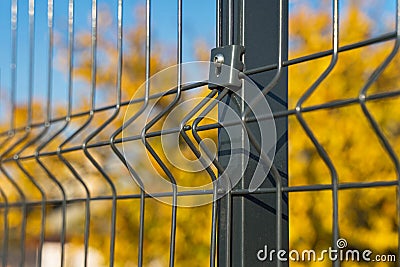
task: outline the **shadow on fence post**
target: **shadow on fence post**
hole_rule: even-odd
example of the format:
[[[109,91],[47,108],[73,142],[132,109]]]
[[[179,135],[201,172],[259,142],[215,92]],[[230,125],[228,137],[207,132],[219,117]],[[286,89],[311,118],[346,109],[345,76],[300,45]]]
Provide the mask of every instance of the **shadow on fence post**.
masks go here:
[[[219,200],[218,245],[217,257],[219,266],[288,266],[288,262],[277,262],[276,251],[271,262],[268,256],[265,261],[258,260],[257,251],[264,250],[267,245],[269,253],[276,248],[277,242],[276,193],[249,193],[242,189],[248,189],[252,175],[258,160],[250,157],[244,176],[231,192]],[[278,63],[279,41],[279,23],[280,19],[279,0],[270,1],[244,0],[217,0],[217,38],[217,42],[219,46],[234,44],[239,44],[245,47],[244,63],[247,70]],[[287,116],[275,119],[277,141],[274,165],[278,170],[282,178],[282,186],[287,186],[288,167],[287,141],[288,137]],[[273,113],[287,109],[287,95],[288,81],[287,68],[283,68],[278,82],[266,97]],[[280,237],[281,241],[280,248],[288,252],[288,199],[287,194],[283,193],[280,202],[282,209]],[[282,16],[282,61],[287,60],[288,37],[288,0],[282,0],[283,11]],[[222,128],[219,132],[219,160],[223,166],[226,166],[230,156],[226,151],[230,151],[232,137],[228,137],[226,133]],[[261,89],[268,85],[276,74],[276,70],[249,75],[250,77]],[[256,139],[260,140],[260,135],[257,122],[248,124],[248,128]],[[240,113],[242,109],[227,96],[222,101]],[[276,188],[273,178],[264,181],[260,188]],[[250,154],[257,155],[256,148],[252,144]],[[242,132],[238,132],[237,140],[240,140]],[[219,116],[222,117],[222,107],[219,112]]]

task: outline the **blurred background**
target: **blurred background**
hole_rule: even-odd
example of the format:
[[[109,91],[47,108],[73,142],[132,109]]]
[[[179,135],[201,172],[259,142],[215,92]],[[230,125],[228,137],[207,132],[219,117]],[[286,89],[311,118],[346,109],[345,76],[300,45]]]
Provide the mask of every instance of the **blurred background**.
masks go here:
[[[0,233],[3,248],[7,243],[9,266],[19,266],[21,241],[25,244],[26,266],[35,266],[42,229],[44,229],[43,266],[52,266],[61,259],[61,241],[65,239],[65,266],[83,266],[85,224],[90,220],[88,248],[88,266],[109,266],[111,214],[113,195],[126,196],[118,199],[116,209],[115,266],[137,266],[141,191],[122,162],[106,143],[112,133],[122,125],[128,105],[123,105],[115,118],[100,131],[95,131],[113,114],[118,95],[117,1],[98,0],[98,25],[96,71],[93,77],[91,25],[92,1],[75,1],[74,24],[73,58],[69,50],[68,19],[68,0],[54,1],[53,40],[49,34],[47,1],[34,1],[35,37],[31,40],[29,1],[18,1],[17,18],[12,16],[13,1],[1,1],[0,6],[0,126],[1,182]],[[333,162],[341,184],[386,181],[393,185],[346,189],[339,192],[339,219],[340,237],[345,238],[352,249],[370,249],[376,254],[398,254],[398,214],[395,182],[398,175],[390,158],[366,119],[357,101],[359,93],[368,78],[392,51],[395,41],[393,34],[396,29],[396,0],[340,1],[339,46],[344,46],[386,35],[393,36],[379,42],[342,52],[334,69],[303,106],[309,107],[349,100],[354,104],[339,104],[334,108],[322,108],[304,113],[304,117]],[[298,250],[313,249],[320,251],[331,246],[332,226],[332,199],[330,190],[289,192],[289,248]],[[332,49],[332,5],[330,1],[292,0],[289,4],[289,60]],[[145,1],[123,1],[123,57],[120,84],[122,102],[143,97],[145,92],[139,90],[146,79],[146,53]],[[209,260],[212,209],[210,205],[188,208],[178,207],[176,242],[176,266],[208,266]],[[398,73],[400,62],[397,55],[368,91],[368,95],[377,96],[366,105],[397,154],[400,150],[400,107]],[[213,0],[183,1],[183,61],[209,60],[209,52],[215,46],[216,4]],[[332,183],[329,171],[295,117],[289,115],[289,187]],[[177,29],[177,4],[171,1],[155,0],[151,2],[151,31],[150,74],[154,74],[176,63]],[[169,258],[171,207],[155,199],[147,198],[145,206],[143,252],[143,265],[148,266],[166,266]],[[294,109],[298,100],[329,65],[330,56],[289,65],[289,109]],[[130,146],[136,162],[130,162],[143,178],[162,172],[154,161],[153,169],[142,162],[147,152],[134,151],[135,144],[142,146],[141,140],[134,140]],[[206,172],[186,173],[169,165],[181,185],[196,186],[210,182]],[[93,133],[89,143],[105,143],[89,149],[94,160],[100,164],[110,179],[111,184],[85,155],[81,148],[87,137]],[[205,97],[210,90],[205,86],[182,93],[182,100]],[[396,266],[387,263],[343,262],[341,266]],[[331,261],[318,262],[291,262],[290,266],[331,266]],[[201,132],[202,138],[210,138],[217,143],[217,129]],[[151,143],[166,162],[158,136],[151,139]],[[188,158],[196,158],[183,141],[178,149]],[[164,96],[156,105],[164,109],[174,96]],[[129,106],[136,112],[142,104],[138,102]],[[150,94],[161,93],[160,89],[150,88]],[[64,151],[61,158],[57,153],[61,143]],[[155,125],[150,131],[161,130],[161,123]],[[26,228],[24,240],[20,230],[24,224]],[[388,97],[378,97],[385,92],[394,92]],[[13,30],[13,19],[17,21],[17,31]],[[40,165],[35,157],[40,149]],[[68,200],[65,210],[60,205]],[[96,109],[93,116],[87,111]],[[67,120],[72,113],[78,115]],[[122,152],[122,144],[116,145]],[[49,202],[43,209],[43,201]],[[32,203],[25,207],[20,203]]]

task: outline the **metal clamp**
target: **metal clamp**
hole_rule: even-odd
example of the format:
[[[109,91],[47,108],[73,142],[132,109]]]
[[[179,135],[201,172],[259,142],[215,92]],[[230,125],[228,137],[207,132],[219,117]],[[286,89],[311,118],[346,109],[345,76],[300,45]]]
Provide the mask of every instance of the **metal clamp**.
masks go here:
[[[226,46],[215,48],[211,50],[211,61],[209,73],[209,89],[216,89],[221,87],[225,87],[234,90],[241,88],[242,82],[239,77],[239,73],[244,70],[244,64],[242,61],[242,57],[245,51],[244,47],[240,45],[230,45]]]

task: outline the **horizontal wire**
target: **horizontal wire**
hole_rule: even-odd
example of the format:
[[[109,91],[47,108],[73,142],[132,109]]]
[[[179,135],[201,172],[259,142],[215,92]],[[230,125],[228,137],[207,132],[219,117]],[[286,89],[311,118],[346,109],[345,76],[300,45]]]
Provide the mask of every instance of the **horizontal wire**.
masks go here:
[[[337,100],[321,104],[312,105],[312,106],[305,107],[300,111],[303,113],[311,112],[321,110],[332,109],[346,107],[360,103],[359,97],[356,98],[352,98]],[[247,123],[251,122],[275,119],[283,117],[287,117],[295,115],[296,111],[294,108],[289,110],[280,111],[267,115],[258,116],[257,118],[253,117],[248,118],[244,121]],[[369,102],[387,99],[392,99],[396,97],[400,96],[400,90],[394,90],[396,91],[383,92],[372,94],[366,97],[365,101]],[[233,121],[231,122],[224,122],[223,126],[220,124],[216,123],[198,126],[197,131],[204,131],[223,127],[227,127],[237,125],[241,123],[237,121]]]
[[[382,187],[390,187],[399,185],[397,180],[391,180],[389,181],[382,181],[342,183],[338,185],[339,190],[360,189]],[[313,185],[291,186],[282,186],[282,192],[294,193],[297,192],[307,192],[331,190],[332,188],[332,184],[317,184]],[[247,189],[232,189],[230,193],[234,196],[276,193],[276,187],[272,187],[270,188],[259,188],[251,192]],[[214,190],[189,190],[187,191],[179,191],[175,194],[179,197],[185,197],[203,195],[212,195]],[[20,207],[23,205],[30,207],[38,206],[42,205],[42,201],[27,201],[25,202],[9,202],[6,206],[4,203],[0,203],[0,208],[9,207]],[[160,192],[151,194],[145,193],[145,198],[157,198],[172,197],[174,193],[172,192]],[[117,200],[125,200],[136,199],[140,200],[142,194],[138,193],[139,194],[121,194],[116,196]],[[90,197],[88,201],[97,201],[112,200],[114,196],[110,195],[103,195],[105,196]],[[66,204],[73,204],[87,201],[88,199],[84,197],[77,198],[66,199]],[[46,200],[46,205],[49,206],[63,205],[63,200],[52,199],[54,200]]]
[[[68,116],[57,117],[53,119],[48,121],[48,123],[52,124],[56,122],[64,121],[69,119],[81,117],[90,115],[92,113],[89,111],[85,111],[83,112],[75,113]],[[208,81],[199,81],[201,82],[189,83],[191,84],[182,85],[182,91],[187,91],[197,89],[203,86],[208,85]],[[149,96],[149,99],[156,99],[160,97],[176,94],[178,88],[174,88],[167,91],[154,94]],[[93,109],[93,114],[110,110],[119,108],[115,103],[114,105],[110,105],[98,108],[99,109]],[[145,97],[141,97],[133,100],[121,102],[120,107],[143,102],[145,101]],[[33,123],[29,128],[31,129],[45,126],[46,122]],[[26,126],[22,126],[14,129],[14,134],[17,132],[26,130]],[[9,131],[5,132],[1,132],[0,137],[9,135]]]
[[[310,112],[325,109],[338,108],[360,103],[358,98],[348,98],[302,108],[302,112]],[[375,38],[356,43],[339,48],[339,52],[342,52],[361,47],[393,39],[396,33],[387,33]],[[399,181],[383,181],[381,182],[355,183],[349,183],[339,184],[339,189],[350,189],[391,186],[396,186]],[[332,184],[322,184],[320,185],[314,185],[285,187],[281,188],[283,192],[304,192],[309,191],[332,190]],[[331,55],[333,50],[325,51],[282,62],[285,67],[296,64]],[[378,93],[367,96],[366,101],[373,101],[396,97],[400,95],[400,90]],[[273,113],[272,115],[257,118],[260,120],[265,120],[282,117],[290,116],[295,114],[295,109]],[[178,197],[213,194],[213,190],[199,190],[195,191],[176,192]],[[180,129],[175,128],[166,130],[150,132],[146,134],[146,138],[155,137],[168,134],[179,133]],[[269,65],[245,71],[244,74],[250,75],[275,69],[278,68],[276,64]],[[16,202],[8,203],[7,207],[18,207],[23,205],[32,206],[38,206],[42,204],[41,200],[31,202]],[[207,81],[183,85],[182,91],[192,90],[208,84]],[[203,131],[223,127],[216,123],[198,126],[196,131]],[[162,192],[164,193],[145,194],[145,198],[168,197],[173,197],[173,192]],[[166,92],[159,93],[149,96],[150,100],[160,97],[177,93],[176,87]],[[276,188],[259,188],[251,194],[259,194],[272,193],[276,192]],[[117,200],[132,199],[140,199],[141,194],[132,194],[128,195],[118,195]],[[115,143],[122,143],[122,141],[131,141],[140,140],[141,136],[139,135],[115,140]],[[101,141],[90,145],[89,143],[88,148],[100,147],[110,145],[110,141]],[[232,196],[249,194],[251,193],[246,189],[232,190]],[[60,151],[61,153],[65,153],[82,150],[82,146],[74,146]],[[94,110],[94,113],[115,109],[116,105],[110,105]],[[112,200],[112,196],[100,196],[98,197],[91,197],[90,201]],[[130,101],[122,102],[121,107],[130,104],[143,102],[145,98],[140,98]],[[75,198],[66,200],[68,204],[87,201],[87,198]],[[57,151],[42,152],[37,157],[53,156],[57,156]],[[62,200],[48,200],[45,205],[57,205],[62,204]],[[82,112],[71,115],[70,118],[75,118],[89,115],[89,112]],[[33,159],[36,155],[20,156],[17,160],[24,160]],[[33,124],[31,128],[37,128],[45,125],[45,122]],[[51,123],[62,121],[68,117],[60,117],[52,120]],[[1,162],[8,162],[14,160],[14,158],[4,158]],[[25,127],[15,128],[15,132],[25,130]],[[6,207],[5,203],[1,203],[0,208]],[[8,132],[3,132],[0,136],[8,135]],[[189,130],[192,128],[188,125],[184,130]],[[254,118],[249,118],[248,123],[256,119]],[[234,125],[240,122],[232,122]],[[224,126],[229,126],[229,123]]]
[[[396,32],[390,32],[365,40],[340,47],[338,51],[343,52],[359,48],[392,40],[396,38]],[[287,67],[293,65],[332,55],[333,50],[326,50],[286,61],[282,63],[283,67]],[[248,70],[245,70],[241,76],[246,75],[251,75],[276,69],[278,67],[276,63]],[[203,81],[184,85],[182,87],[182,91],[192,90],[208,84],[207,81]],[[149,99],[152,99],[177,93],[177,88],[174,88],[168,91],[155,94],[149,96]],[[143,102],[146,98],[142,97],[128,101],[121,102],[121,106]],[[93,110],[94,113],[105,111],[118,108],[117,105],[109,105]],[[89,111],[73,114],[69,118],[74,118],[90,115]],[[67,116],[63,116],[52,119],[50,123],[65,121],[68,117]],[[31,124],[31,128],[35,128],[44,126],[45,122]],[[14,133],[26,130],[26,126],[22,126],[14,129],[13,133]],[[9,131],[4,131],[0,133],[0,137],[10,135]]]
[[[382,181],[351,183],[346,183],[338,184],[338,189],[342,190],[355,189],[360,189],[380,187],[384,187],[397,186],[398,182],[397,180],[393,180],[389,181]],[[332,190],[333,186],[332,184],[317,184],[313,185],[293,186],[282,187],[282,192],[308,192],[317,191]],[[257,194],[261,194],[272,193],[276,192],[276,188],[259,188],[256,190],[251,192],[247,189],[242,189],[232,190],[232,195],[240,195]]]
[[[370,45],[392,40],[397,37],[397,32],[389,32],[370,39],[365,40],[347,45],[338,48],[338,52],[343,52],[352,50]],[[282,67],[286,67],[297,64],[302,63],[329,56],[333,54],[333,49],[329,49],[331,50],[327,50],[308,55],[293,59],[288,60],[282,62]],[[251,75],[272,70],[277,69],[279,65],[275,64],[271,64],[269,65],[263,66],[243,71],[243,75]]]
[[[351,98],[338,100],[306,107],[302,108],[302,112],[306,113],[320,110],[347,107],[351,105],[359,104],[360,102],[359,97],[355,98]],[[246,120],[246,122],[252,122],[256,120],[260,121],[292,116],[296,113],[295,109],[292,109],[278,112],[276,112],[270,115],[260,116],[257,118],[251,117]],[[376,101],[400,96],[400,90],[395,90],[395,91],[375,93],[366,97],[365,101]],[[242,122],[235,121],[230,122],[224,122],[223,126],[217,123],[198,126],[196,130],[199,131],[203,131],[221,128],[240,124]],[[180,128],[172,128],[159,131],[150,132],[146,134],[146,138],[156,137],[180,132]],[[136,135],[117,139],[113,143],[118,144],[124,142],[136,141],[141,140],[141,135]],[[107,146],[111,144],[109,140],[105,141],[101,141],[87,145],[87,148],[95,148]],[[60,150],[59,152],[63,154],[83,150],[82,145],[78,146],[74,146]],[[41,152],[36,156],[41,157],[56,156],[58,152],[56,151],[50,151],[48,152]],[[36,154],[30,154],[32,155],[20,156],[16,160],[27,160],[35,158]],[[14,161],[15,157],[5,157],[0,161],[3,163]],[[187,124],[184,130],[187,131],[191,130],[191,126]]]
[[[150,194],[146,193],[116,194],[116,192],[94,197],[73,197],[60,199],[42,200],[20,200],[0,202],[0,209],[27,207],[53,206],[58,208],[77,203],[82,203],[90,201],[143,200],[143,198],[164,198],[189,197],[206,195],[213,196],[215,190],[198,190],[159,192]],[[261,188],[255,190],[243,189],[234,189],[229,192],[234,197],[259,194],[273,194],[279,192],[295,193],[300,192],[309,192],[329,190],[343,190],[388,187],[399,186],[399,180],[391,180],[387,181],[377,181],[336,183],[304,185]],[[19,132],[29,132],[35,128],[44,128],[53,123],[67,121],[78,118],[112,110],[118,110],[124,106],[147,101],[145,96],[131,100],[104,106],[96,109],[94,107],[90,110],[72,114],[68,110],[68,115],[54,118],[44,121],[17,128],[13,125],[11,129],[0,133],[0,137],[14,135]],[[55,156],[66,153],[81,151],[87,153],[87,149],[103,147],[124,142],[139,141],[144,136],[140,134],[113,140],[104,140],[88,144],[91,138],[82,145],[75,145],[55,151],[47,151],[23,156],[17,155],[1,158],[0,163],[15,162],[46,157]],[[400,96],[400,90],[377,93],[367,96],[362,101],[359,97],[345,98],[301,108],[301,113],[340,108],[367,102],[394,98]],[[331,49],[287,60],[281,62],[281,67],[277,64],[272,64],[246,70],[240,73],[238,77],[243,78],[247,75],[253,75],[318,59],[334,55],[334,51]],[[390,32],[375,37],[340,47],[336,52],[344,52],[392,40],[397,37],[397,32]],[[178,86],[170,90],[150,95],[147,99],[155,99],[170,95],[177,95],[181,92],[197,89],[208,85],[208,81],[204,81],[182,85],[180,85],[178,77]],[[275,112],[255,118],[246,118],[244,122],[250,122],[258,120],[269,120],[296,115],[296,109]],[[205,131],[243,123],[239,121],[233,121],[222,124],[216,123],[197,126],[185,125],[183,131],[192,130],[192,126],[196,131]],[[145,133],[144,139],[182,132],[181,127],[162,130]],[[174,263],[174,247],[170,248],[172,257],[170,262]],[[172,221],[172,227],[174,234],[176,229],[176,222]],[[171,237],[170,245],[176,241]],[[101,174],[103,167],[98,167]],[[112,207],[115,213],[116,208]],[[101,129],[97,129],[99,134]],[[144,216],[142,212],[139,216]],[[172,217],[177,216],[173,213]]]

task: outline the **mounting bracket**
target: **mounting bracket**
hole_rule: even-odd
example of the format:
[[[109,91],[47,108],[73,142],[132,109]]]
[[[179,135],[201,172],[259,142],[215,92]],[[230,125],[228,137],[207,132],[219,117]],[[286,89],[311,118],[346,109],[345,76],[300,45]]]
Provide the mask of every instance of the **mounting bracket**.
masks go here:
[[[221,87],[225,87],[234,90],[241,88],[242,82],[238,74],[244,70],[243,56],[245,52],[245,48],[240,45],[228,45],[226,46],[218,47],[211,50],[211,61],[209,73],[209,89],[216,89]]]

